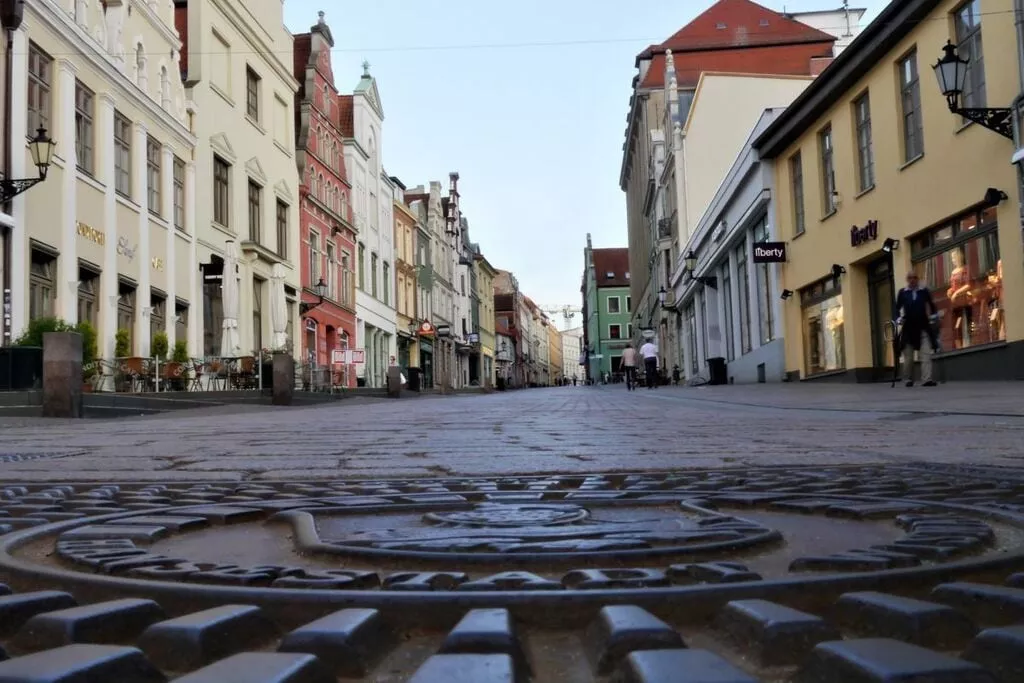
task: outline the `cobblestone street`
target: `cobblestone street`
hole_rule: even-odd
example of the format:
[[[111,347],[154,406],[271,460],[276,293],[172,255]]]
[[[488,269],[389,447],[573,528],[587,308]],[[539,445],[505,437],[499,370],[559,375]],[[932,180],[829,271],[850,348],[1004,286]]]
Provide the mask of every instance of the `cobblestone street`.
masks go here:
[[[478,396],[404,398],[397,401],[357,398],[317,408],[227,407],[114,420],[56,421],[11,418],[0,422],[3,477],[23,481],[225,481],[306,478],[538,474],[549,473],[647,471],[694,468],[788,465],[934,462],[1015,466],[1024,458],[1024,405],[1019,384],[953,384],[933,389],[862,385],[801,385],[688,388],[668,387],[629,393],[621,386],[540,389]]]

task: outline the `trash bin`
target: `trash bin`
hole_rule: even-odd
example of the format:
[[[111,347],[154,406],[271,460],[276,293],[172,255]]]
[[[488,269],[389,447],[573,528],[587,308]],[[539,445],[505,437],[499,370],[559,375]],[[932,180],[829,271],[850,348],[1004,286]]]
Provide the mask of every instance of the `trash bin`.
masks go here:
[[[42,387],[43,364],[43,349],[39,347],[1,347],[0,352],[0,391],[21,391],[38,389]]]
[[[720,357],[708,358],[707,360],[709,375],[708,385],[722,385],[727,384],[727,370],[725,358]]]
[[[406,389],[410,391],[419,392],[421,389],[421,368],[417,367],[409,367],[406,372],[407,374],[407,382]]]

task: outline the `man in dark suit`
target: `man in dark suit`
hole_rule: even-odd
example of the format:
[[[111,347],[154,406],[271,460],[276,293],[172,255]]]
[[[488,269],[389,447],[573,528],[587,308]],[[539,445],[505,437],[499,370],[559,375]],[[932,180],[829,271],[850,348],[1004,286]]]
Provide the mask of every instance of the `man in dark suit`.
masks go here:
[[[912,272],[907,275],[907,286],[899,291],[895,301],[893,316],[898,326],[902,326],[899,338],[899,347],[903,354],[904,378],[908,387],[914,386],[913,373],[914,351],[919,351],[921,362],[921,378],[923,386],[937,386],[932,379],[932,354],[938,350],[938,341],[931,322],[938,314],[930,292],[927,287],[920,286],[918,276]],[[925,350],[922,343],[927,336],[930,348]]]

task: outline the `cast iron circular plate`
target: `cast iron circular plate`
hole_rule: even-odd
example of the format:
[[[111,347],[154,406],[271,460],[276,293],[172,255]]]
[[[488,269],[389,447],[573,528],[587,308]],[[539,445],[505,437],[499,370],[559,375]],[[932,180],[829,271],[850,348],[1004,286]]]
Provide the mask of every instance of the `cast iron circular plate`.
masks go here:
[[[0,598],[0,640],[15,658],[0,664],[0,681],[7,669],[45,660],[75,671],[90,667],[113,680],[128,670],[141,681],[168,675],[243,675],[245,681],[407,681],[576,680],[685,681],[680,674],[729,665],[753,681],[783,680],[797,672],[807,681],[876,680],[860,673],[915,661],[963,669],[962,681],[1024,663],[1024,634],[978,636],[980,627],[1024,621],[1024,595],[1012,573],[1024,567],[1024,477],[1018,472],[912,467],[865,466],[499,478],[314,482],[16,485],[0,486],[0,574],[19,592]]]

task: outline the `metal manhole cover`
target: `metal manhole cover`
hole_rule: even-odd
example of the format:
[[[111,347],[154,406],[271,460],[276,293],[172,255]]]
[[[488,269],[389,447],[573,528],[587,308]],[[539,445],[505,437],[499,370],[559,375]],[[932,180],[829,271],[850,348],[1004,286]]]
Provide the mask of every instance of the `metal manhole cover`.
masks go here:
[[[200,484],[7,486],[0,494],[0,570],[13,587],[50,597],[39,615],[58,614],[57,626],[26,621],[0,628],[8,652],[25,656],[78,642],[140,645],[143,659],[164,673],[180,674],[210,665],[267,671],[271,666],[223,659],[234,652],[312,652],[328,680],[418,681],[501,680],[502,671],[526,681],[670,680],[659,673],[718,666],[724,659],[754,681],[786,680],[799,669],[805,681],[842,681],[846,669],[877,658],[894,663],[911,656],[901,645],[932,648],[960,667],[980,625],[994,614],[1024,614],[1024,589],[991,586],[1024,567],[1024,484],[1013,476],[1000,479],[920,467],[780,468],[652,474],[420,480]],[[169,657],[167,648],[200,648],[196,634],[215,627],[239,632],[226,650]],[[101,614],[65,615],[54,588],[95,603]],[[76,667],[112,659],[88,648],[64,654]],[[71,628],[61,620],[87,618],[110,627]],[[342,664],[322,643],[355,648]],[[6,615],[4,604],[18,596],[0,597],[0,624]],[[300,637],[308,623],[325,633]],[[936,608],[945,617],[927,627]]]

